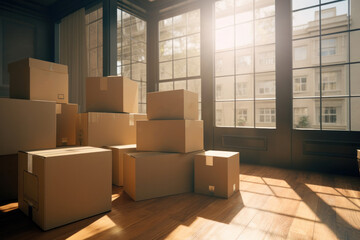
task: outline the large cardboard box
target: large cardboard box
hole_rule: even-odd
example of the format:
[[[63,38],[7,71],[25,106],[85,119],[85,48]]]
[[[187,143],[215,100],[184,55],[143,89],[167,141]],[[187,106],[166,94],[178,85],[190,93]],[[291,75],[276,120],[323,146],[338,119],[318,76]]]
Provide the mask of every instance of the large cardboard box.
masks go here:
[[[56,104],[56,124],[57,128],[56,137],[56,145],[59,146],[67,146],[76,145],[76,126],[78,110],[78,105],[76,104]]]
[[[164,120],[175,119],[198,120],[198,97],[197,93],[192,92],[180,89],[180,90],[157,92],[147,93],[147,114],[149,120]]]
[[[235,192],[239,191],[239,152],[215,151],[205,151],[207,152],[200,153],[195,156],[195,192],[198,193],[221,197],[228,198]]]
[[[189,192],[193,192],[194,157],[199,151],[185,154],[175,153],[147,152],[138,152],[125,154],[124,165],[124,190],[132,199],[136,201]]]
[[[11,63],[8,65],[10,92],[10,97],[13,98],[35,100],[42,100],[55,101],[58,103],[68,103],[68,66],[31,58],[27,58],[25,59]]]
[[[147,120],[146,114],[138,114],[116,113],[110,113],[90,112],[88,113],[84,113],[78,114],[78,125],[77,129],[78,133],[77,141],[77,145],[91,146],[98,147],[117,145],[136,144],[136,121],[143,121]]]
[[[0,156],[0,202],[5,201],[13,200],[17,200],[18,176],[18,158],[17,160],[18,156],[17,154],[14,154],[10,155],[6,155]]]
[[[17,154],[18,151],[22,150],[26,151],[27,150],[53,148],[56,147],[56,102],[36,101],[24,100],[16,99],[0,98],[0,155],[4,155]]]
[[[109,77],[88,77],[86,83],[86,108],[87,112],[115,112],[138,113],[138,85],[136,82],[129,79],[125,77],[117,76],[111,76]]]
[[[123,186],[124,184],[124,166],[123,168],[124,162],[124,158],[126,153],[136,152],[136,144],[132,144],[128,145],[109,146],[105,147],[111,150],[112,150],[112,183],[115,185],[119,186]]]
[[[137,151],[148,151],[173,152],[186,153],[201,150],[203,150],[203,120],[153,120],[149,121],[137,122]]]
[[[111,181],[111,151],[106,149],[87,147],[58,148],[56,149],[27,152],[19,152],[18,167],[18,195],[19,209],[31,218],[39,226],[44,230],[47,230],[88,217],[111,210],[111,196],[112,192]]]

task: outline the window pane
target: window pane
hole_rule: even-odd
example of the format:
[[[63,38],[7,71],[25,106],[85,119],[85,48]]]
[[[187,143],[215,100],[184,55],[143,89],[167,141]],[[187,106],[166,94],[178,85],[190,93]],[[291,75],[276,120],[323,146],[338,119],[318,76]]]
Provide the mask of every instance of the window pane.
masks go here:
[[[260,46],[255,48],[255,72],[264,72],[275,71],[275,45],[267,45],[265,46]]]
[[[352,97],[351,100],[351,130],[354,131],[360,131],[360,97]]]
[[[130,65],[123,65],[122,68],[122,74],[124,75],[121,75],[129,78],[131,78],[130,71]]]
[[[359,30],[357,31],[350,32],[350,50],[351,48],[350,55],[350,61],[353,62],[360,61],[360,44],[359,46],[360,38],[360,32]]]
[[[335,64],[344,63],[348,62],[348,33],[343,33],[339,34],[329,35],[322,37],[321,44],[321,48],[322,64]]]
[[[236,10],[235,8],[236,14],[235,12],[236,23],[251,21],[253,20],[253,0],[235,0]]]
[[[167,40],[169,41],[164,41],[159,43],[159,58],[160,62],[170,60],[172,60],[172,40]]]
[[[263,18],[276,15],[275,14],[275,0],[255,0],[255,16],[258,20],[258,18]]]
[[[335,65],[337,66],[327,67],[323,67],[321,76],[322,78],[321,86],[322,90],[322,96],[331,96],[348,95],[349,85],[349,66],[347,65]]]
[[[348,1],[346,0],[334,3],[321,6],[321,34],[325,34],[342,31],[346,31],[348,28]]]
[[[257,45],[261,45],[265,44],[274,43],[275,41],[275,17],[271,17],[271,18],[262,19],[258,20],[255,21],[255,44]]]
[[[186,77],[186,59],[181,59],[183,60],[178,60],[174,61],[174,78],[181,78]]]
[[[182,89],[186,90],[186,80],[182,80],[184,81],[175,81],[174,84],[174,88],[175,90]]]
[[[215,115],[216,121],[215,123],[217,127],[235,127],[234,120],[234,102],[216,102],[216,110]]]
[[[227,52],[216,53],[215,56],[215,75],[217,76],[221,76],[230,75],[234,74],[234,51],[229,51]]]
[[[351,88],[351,95],[354,96],[360,96],[360,64],[351,64],[350,66],[350,70]]]
[[[254,127],[254,102],[252,101],[236,101],[236,127]]]
[[[163,20],[159,21],[159,39],[160,41],[172,38],[172,18],[170,18]]]
[[[349,116],[348,107],[349,109],[348,102],[348,98],[327,98],[322,100],[322,129],[333,130],[348,130],[348,114]]]
[[[215,38],[216,46],[215,44],[216,51],[219,51],[230,50],[234,48],[234,27],[226,27],[228,28],[224,28],[217,30],[216,31],[216,40]]]
[[[360,13],[359,15],[360,7],[360,1],[356,0],[351,0],[350,7],[351,5],[350,14],[350,20],[351,18],[350,25],[350,29],[355,29],[360,28]]]
[[[199,56],[200,54],[200,34],[195,34],[187,37],[187,57]]]
[[[246,48],[248,49],[244,49],[238,50],[236,52],[236,74],[242,74],[251,73],[254,71],[253,48]]]
[[[187,29],[187,34],[197,33],[200,32],[200,11],[196,10],[187,13],[188,22]]]
[[[319,35],[319,7],[315,7],[309,9],[293,12],[293,37],[294,39],[298,38],[302,38],[306,37],[315,36]],[[296,1],[299,2],[301,1]]]
[[[225,77],[217,78],[215,79],[216,85],[215,91],[216,99],[217,100],[233,100],[234,98],[234,77],[232,76],[230,77]]]
[[[252,45],[253,45],[253,26],[252,22],[248,22],[250,23],[245,23],[237,25],[236,28],[236,48],[239,48],[248,47]]]
[[[275,128],[276,126],[276,108],[275,101],[271,100],[257,100],[259,101],[255,101],[256,125],[256,127],[265,128]]]
[[[173,40],[173,47],[174,55],[174,59],[185,58],[186,58],[186,37],[181,37],[183,38],[177,38]]]
[[[159,83],[159,91],[167,91],[174,90],[173,86],[173,82],[162,82],[164,83]]]
[[[171,61],[169,62],[164,62],[159,64],[160,78],[160,80],[169,79],[171,79],[173,77],[172,74],[173,70],[172,72],[172,63]]]
[[[275,81],[275,72],[270,72],[268,73],[256,74],[255,77],[255,81],[256,91],[255,91],[257,100],[258,99],[261,98],[275,98],[275,88],[276,90]]]
[[[247,74],[249,75],[240,75],[236,76],[236,99],[253,99],[254,95],[253,85],[254,81],[254,76],[251,74]]]
[[[186,31],[187,15],[185,14],[181,14],[183,15],[180,15],[173,17],[173,37],[177,37],[186,35]]]
[[[319,118],[319,111],[316,109],[319,109],[320,104],[319,103],[319,98],[317,99],[294,99],[293,102],[293,128],[296,129],[320,129]]]
[[[146,58],[146,44],[141,42],[135,42],[133,43],[132,44],[132,62],[145,62]]]
[[[188,90],[193,92],[197,93],[199,98],[199,102],[201,102],[201,79],[196,79],[194,80],[188,80]]]
[[[319,45],[320,45],[319,41],[319,37],[315,37],[317,38],[311,38],[300,40],[293,41],[293,68],[299,68],[306,67],[319,66],[320,64],[320,59],[319,54],[320,56]]]
[[[192,58],[188,58],[188,65],[187,63],[188,69],[188,77],[199,76],[200,76],[200,57],[194,57]]]
[[[215,4],[215,15],[216,19],[215,24],[216,28],[219,28],[231,25],[235,24],[234,23],[234,15],[233,17],[234,1],[232,0],[223,0],[221,1],[216,1]]]
[[[319,96],[320,92],[319,90],[320,88],[320,68],[304,68],[306,69],[293,70],[293,96],[294,98],[303,97],[312,97]]]
[[[89,25],[89,29],[90,33],[89,31],[90,36],[89,41],[89,45],[90,49],[92,49],[96,47],[97,47],[97,36],[98,38],[97,29],[97,22],[94,22]]]
[[[319,0],[292,0],[292,6],[293,10],[295,10],[308,7],[312,6],[317,5],[319,4]]]
[[[131,47],[130,45],[124,46],[123,44],[122,51],[122,64],[128,64],[132,63],[130,62],[131,58]]]

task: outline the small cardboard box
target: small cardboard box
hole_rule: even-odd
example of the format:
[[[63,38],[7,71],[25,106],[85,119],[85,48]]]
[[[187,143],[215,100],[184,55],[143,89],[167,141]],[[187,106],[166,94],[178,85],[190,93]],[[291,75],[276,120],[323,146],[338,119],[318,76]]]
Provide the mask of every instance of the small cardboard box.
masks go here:
[[[221,197],[228,198],[235,192],[239,191],[239,152],[215,151],[205,151],[207,152],[200,153],[195,156],[195,192],[208,195]]]
[[[109,146],[105,147],[111,150],[112,150],[112,183],[115,185],[119,186],[123,186],[124,184],[124,174],[123,167],[124,157],[126,153],[136,152],[136,144],[131,144],[129,145]]]
[[[358,148],[357,153],[357,158],[360,159],[360,150]]]
[[[89,147],[56,148],[55,149],[29,152],[19,152],[18,167],[18,195],[19,209],[31,218],[40,227],[44,230],[47,230],[111,210],[111,196],[112,192],[111,181],[111,150]]]
[[[56,102],[23,100],[19,99],[0,98],[0,155],[4,155],[17,154],[18,151],[23,150],[44,149],[56,147]]]
[[[149,121],[137,122],[137,151],[148,151],[173,152],[186,153],[201,150],[203,150],[203,120],[153,120]]]
[[[85,113],[78,114],[77,141],[77,145],[100,147],[107,146],[117,145],[136,144],[136,122],[138,121],[147,120],[146,114],[138,114],[116,113],[110,113],[91,112]]]
[[[138,85],[136,82],[129,79],[125,77],[117,76],[111,76],[109,77],[88,77],[86,83],[86,108],[87,112],[119,112],[134,113],[138,113]]]
[[[145,152],[138,152],[125,154],[124,165],[124,190],[132,199],[136,201],[160,197],[189,192],[193,192],[193,183],[194,157],[199,151],[195,152],[183,154],[177,153]]]
[[[4,155],[0,156],[0,202],[2,201],[17,200],[18,176],[18,158],[17,160],[18,156],[17,154],[14,154],[10,155]]]
[[[59,146],[67,146],[76,145],[76,125],[78,110],[78,105],[76,104],[56,104],[56,123],[57,127],[56,140],[56,145]]]
[[[165,91],[161,92],[153,92],[147,94],[147,114],[149,120],[164,120],[177,119],[194,120],[198,120],[198,97],[197,93],[192,92],[180,89],[182,90]]]
[[[31,58],[28,58],[8,64],[10,96],[12,98],[35,100],[43,100],[54,101],[58,103],[68,103],[68,67],[65,65],[40,60]]]

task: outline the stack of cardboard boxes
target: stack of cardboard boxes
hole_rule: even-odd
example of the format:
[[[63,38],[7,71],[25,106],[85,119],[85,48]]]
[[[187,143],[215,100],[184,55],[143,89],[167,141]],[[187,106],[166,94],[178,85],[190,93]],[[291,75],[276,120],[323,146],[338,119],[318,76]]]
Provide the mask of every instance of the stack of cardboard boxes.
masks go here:
[[[194,181],[193,175],[194,171],[194,159],[195,155],[203,150],[203,121],[198,120],[198,94],[183,90],[176,90],[174,91],[148,93],[147,98],[147,111],[148,121],[141,121],[137,122],[137,152],[125,154],[124,163],[124,189],[135,201],[176,194],[193,191]]]

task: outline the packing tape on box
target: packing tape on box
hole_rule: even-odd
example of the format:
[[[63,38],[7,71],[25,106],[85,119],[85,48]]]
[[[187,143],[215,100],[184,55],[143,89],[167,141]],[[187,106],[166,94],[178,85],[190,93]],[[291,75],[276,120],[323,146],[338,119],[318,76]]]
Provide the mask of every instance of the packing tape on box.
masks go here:
[[[129,126],[134,126],[135,125],[134,114],[129,114]]]
[[[108,89],[108,79],[106,78],[100,78],[100,90],[103,91],[107,91]]]
[[[206,158],[206,166],[213,166],[213,156],[205,156]]]
[[[209,192],[213,193],[215,190],[215,186],[209,185]]]
[[[27,171],[31,173],[33,173],[33,156],[32,154],[28,154],[27,157]]]
[[[60,104],[56,104],[56,114],[61,114],[62,112],[62,105]]]

